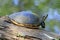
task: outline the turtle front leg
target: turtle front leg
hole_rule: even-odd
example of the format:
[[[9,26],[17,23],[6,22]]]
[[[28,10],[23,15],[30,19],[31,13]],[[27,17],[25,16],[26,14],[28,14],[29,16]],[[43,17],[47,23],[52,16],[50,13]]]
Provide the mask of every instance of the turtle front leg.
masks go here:
[[[40,24],[42,28],[45,28],[45,22],[43,20]]]

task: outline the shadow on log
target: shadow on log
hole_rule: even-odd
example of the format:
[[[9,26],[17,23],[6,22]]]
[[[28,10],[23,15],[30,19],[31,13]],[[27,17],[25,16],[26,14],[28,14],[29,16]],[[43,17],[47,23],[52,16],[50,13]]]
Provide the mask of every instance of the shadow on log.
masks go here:
[[[44,30],[36,29],[30,29],[22,27],[17,26],[11,23],[5,21],[5,20],[9,20],[5,17],[1,17],[0,20],[0,40],[53,40],[57,38],[58,40],[60,37],[60,35],[56,34],[55,33]]]

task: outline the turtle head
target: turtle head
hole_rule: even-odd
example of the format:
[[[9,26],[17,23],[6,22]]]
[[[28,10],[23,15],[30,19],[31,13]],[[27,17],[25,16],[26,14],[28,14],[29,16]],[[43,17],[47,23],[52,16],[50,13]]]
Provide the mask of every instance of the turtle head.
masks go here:
[[[48,16],[48,14],[42,17],[42,21],[45,21]]]
[[[46,15],[41,18],[40,17],[39,24],[38,26],[42,26],[40,27],[45,28],[45,22],[44,22],[48,16],[48,14]]]

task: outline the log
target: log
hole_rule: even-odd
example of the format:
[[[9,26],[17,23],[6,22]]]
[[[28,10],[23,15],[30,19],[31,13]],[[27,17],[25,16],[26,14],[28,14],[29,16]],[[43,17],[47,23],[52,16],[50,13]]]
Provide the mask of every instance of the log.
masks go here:
[[[57,38],[58,39],[60,39],[60,35],[56,34],[57,33],[50,32],[46,30],[38,29],[31,29],[23,27],[17,26],[12,23],[5,21],[8,20],[6,16],[2,17],[0,19],[0,40],[53,40]]]

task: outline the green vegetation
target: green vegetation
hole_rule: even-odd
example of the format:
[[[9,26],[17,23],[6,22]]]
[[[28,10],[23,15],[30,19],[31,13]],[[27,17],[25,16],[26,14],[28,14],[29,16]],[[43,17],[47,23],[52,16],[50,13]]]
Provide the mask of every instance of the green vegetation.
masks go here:
[[[14,5],[13,0],[0,0],[0,16],[3,15],[10,14],[11,13],[20,11],[25,10],[30,10],[38,14],[44,13],[48,11],[49,8],[56,9],[58,10],[60,7],[60,0],[19,0],[18,5]]]

